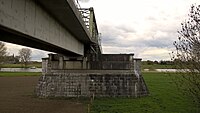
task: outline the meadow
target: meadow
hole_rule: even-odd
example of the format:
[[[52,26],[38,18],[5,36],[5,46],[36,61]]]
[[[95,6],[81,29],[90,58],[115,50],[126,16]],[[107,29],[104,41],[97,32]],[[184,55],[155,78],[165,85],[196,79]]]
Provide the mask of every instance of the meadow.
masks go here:
[[[41,72],[0,72],[0,77],[12,77],[25,76],[40,76],[41,74]]]
[[[24,65],[22,64],[1,64],[0,67],[3,68],[24,68]],[[31,63],[27,65],[27,68],[34,67],[41,68],[42,66],[41,62],[33,62],[35,63]]]
[[[137,98],[96,98],[92,104],[91,113],[196,113],[200,112],[195,106],[189,97],[182,95],[178,89],[176,87],[169,75],[165,73],[153,72],[144,72],[143,75],[150,92],[150,95],[145,97]],[[174,76],[176,76],[175,74],[174,72]]]

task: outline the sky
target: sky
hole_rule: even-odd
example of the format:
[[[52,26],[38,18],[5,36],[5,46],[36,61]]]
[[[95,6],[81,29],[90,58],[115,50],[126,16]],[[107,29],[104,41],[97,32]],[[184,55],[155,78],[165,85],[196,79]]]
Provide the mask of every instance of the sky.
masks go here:
[[[141,58],[144,60],[170,60],[170,54],[175,48],[172,43],[177,39],[178,34],[177,31],[181,29],[181,23],[188,19],[189,10],[192,4],[200,4],[200,0],[79,0],[80,5],[82,8],[86,8],[93,7],[95,12],[96,21],[98,26],[98,29],[102,36],[101,39],[102,43],[103,53],[108,54],[130,53],[134,53],[136,58]],[[32,60],[41,60],[42,57],[46,57],[49,52],[41,51],[43,50],[32,49]],[[18,54],[18,50],[22,48],[22,46],[15,45],[7,43],[6,45],[10,54]]]

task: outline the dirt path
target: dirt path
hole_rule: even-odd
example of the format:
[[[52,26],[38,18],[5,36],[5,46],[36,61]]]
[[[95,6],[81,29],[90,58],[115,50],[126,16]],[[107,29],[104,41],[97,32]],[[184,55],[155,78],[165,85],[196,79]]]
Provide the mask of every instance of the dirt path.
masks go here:
[[[0,113],[85,113],[86,109],[85,105],[81,104],[82,103],[71,102],[68,100],[58,100],[52,99],[54,100],[44,99],[39,99],[34,97],[33,94],[34,88],[37,83],[38,77],[33,77],[28,76],[30,77],[0,77]]]

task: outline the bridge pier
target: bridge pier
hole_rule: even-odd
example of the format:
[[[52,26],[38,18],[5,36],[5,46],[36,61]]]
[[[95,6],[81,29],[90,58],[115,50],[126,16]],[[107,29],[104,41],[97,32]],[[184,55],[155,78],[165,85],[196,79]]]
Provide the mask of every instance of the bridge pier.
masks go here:
[[[101,55],[99,61],[92,61],[86,57],[68,57],[56,54],[49,54],[49,58],[43,58],[43,73],[39,80],[38,84],[35,91],[37,96],[42,97],[77,97],[81,96],[84,97],[89,97],[94,95],[98,97],[136,97],[148,95],[148,90],[146,85],[141,74],[140,67],[140,63],[141,59],[134,59],[132,54]]]

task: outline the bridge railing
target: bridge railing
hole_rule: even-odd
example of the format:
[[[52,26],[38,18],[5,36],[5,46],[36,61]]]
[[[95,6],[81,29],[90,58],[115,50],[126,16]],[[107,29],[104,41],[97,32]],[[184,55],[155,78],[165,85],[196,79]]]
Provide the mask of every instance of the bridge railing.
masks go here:
[[[81,7],[78,0],[73,0],[73,1],[75,5],[78,9],[81,8]]]
[[[81,13],[82,18],[85,23],[87,29],[89,30],[90,28],[89,29],[90,25],[90,12],[89,8],[79,8],[79,10]]]
[[[86,27],[89,31],[91,38],[91,39],[94,43],[98,44],[100,50],[102,51],[101,44],[101,35],[98,31],[97,25],[94,12],[93,8],[80,8],[79,11],[81,12],[83,20],[85,23]]]
[[[80,13],[80,15],[82,18],[86,27],[89,32],[91,37],[91,41],[97,44],[101,52],[102,52],[101,41],[101,35],[102,34],[98,33],[98,30],[97,25],[95,17],[94,10],[93,8],[81,8],[81,7],[78,0],[73,0],[74,3],[76,7]]]
[[[82,18],[85,23],[87,29],[89,30],[89,25],[90,13],[89,8],[81,8],[81,7],[78,0],[73,0],[74,3],[76,7],[80,13]]]

